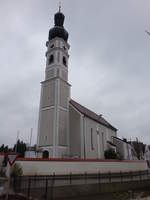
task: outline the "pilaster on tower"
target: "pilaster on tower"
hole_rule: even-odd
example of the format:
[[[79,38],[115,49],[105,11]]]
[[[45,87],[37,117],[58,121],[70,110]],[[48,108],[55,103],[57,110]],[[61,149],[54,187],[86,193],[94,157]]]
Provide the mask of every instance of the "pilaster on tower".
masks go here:
[[[46,55],[46,59],[45,80],[41,84],[41,95],[39,116],[38,137],[38,147],[44,152],[43,155],[48,155],[48,157],[62,157],[66,156],[69,152],[69,132],[68,134],[69,129],[68,124],[69,126],[69,111],[70,89],[70,85],[68,82],[68,62],[69,56],[68,51],[70,47],[68,43],[67,44],[69,34],[64,28],[64,22],[65,16],[60,11],[55,14],[54,19],[54,27],[49,30],[49,35],[47,43],[46,41],[47,50]]]

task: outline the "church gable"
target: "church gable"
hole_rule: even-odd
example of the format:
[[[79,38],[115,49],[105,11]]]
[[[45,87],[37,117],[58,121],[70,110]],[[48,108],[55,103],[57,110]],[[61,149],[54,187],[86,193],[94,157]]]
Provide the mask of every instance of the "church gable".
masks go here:
[[[100,115],[98,115],[92,111],[85,107],[75,101],[71,99],[70,102],[71,105],[75,108],[82,114],[91,119],[101,124],[102,125],[106,126],[108,128],[114,130],[112,131],[117,131],[117,129],[108,122]]]

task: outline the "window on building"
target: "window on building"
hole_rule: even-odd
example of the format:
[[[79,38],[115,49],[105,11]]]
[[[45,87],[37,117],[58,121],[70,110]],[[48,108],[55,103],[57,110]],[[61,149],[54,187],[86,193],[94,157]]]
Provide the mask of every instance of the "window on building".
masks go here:
[[[45,158],[49,158],[49,152],[48,151],[44,151],[43,154],[42,158],[43,156],[44,160]]]
[[[54,55],[51,55],[49,59],[49,64],[52,64],[54,61]]]
[[[91,128],[91,150],[95,150],[94,149],[93,136],[93,128]]]
[[[66,58],[67,57],[63,56],[63,63],[66,67],[67,65],[67,63]]]
[[[54,44],[53,43],[50,47],[50,48],[54,48]]]
[[[102,146],[104,152],[104,133],[102,131]]]

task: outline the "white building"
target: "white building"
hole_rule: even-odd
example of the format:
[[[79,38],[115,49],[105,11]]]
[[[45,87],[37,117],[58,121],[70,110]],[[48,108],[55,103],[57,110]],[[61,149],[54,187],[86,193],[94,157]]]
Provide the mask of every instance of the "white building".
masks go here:
[[[128,140],[124,139],[123,140],[117,137],[113,137],[112,140],[113,140],[113,144],[116,146],[117,152],[118,153],[119,153],[121,159],[126,160],[137,160],[137,156],[134,148],[132,144],[132,143],[126,141]]]
[[[47,48],[46,57],[46,61],[45,80],[41,84],[41,95],[39,115],[38,136],[38,143],[37,141],[38,150],[43,152],[43,157],[47,157],[60,158],[65,157],[88,158],[104,158],[104,152],[107,148],[107,141],[112,141],[112,136],[117,136],[117,129],[109,123],[100,115],[98,115],[71,99],[70,92],[70,85],[68,82],[68,63],[69,55],[68,53],[70,45],[68,43],[68,38],[69,34],[64,28],[64,16],[59,9],[59,12],[55,14],[55,24],[53,28],[49,32],[49,36],[48,40],[46,44]]]

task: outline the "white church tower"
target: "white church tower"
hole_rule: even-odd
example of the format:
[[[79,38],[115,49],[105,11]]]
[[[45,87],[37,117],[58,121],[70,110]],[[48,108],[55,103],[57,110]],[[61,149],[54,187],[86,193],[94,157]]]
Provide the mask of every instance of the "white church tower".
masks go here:
[[[67,42],[68,38],[68,33],[63,27],[65,17],[59,7],[59,12],[56,13],[54,17],[54,26],[49,32],[49,36],[48,40],[46,44],[47,48],[46,57],[46,61],[45,80],[41,84],[41,94],[39,115],[38,134],[38,140],[37,145],[39,150],[43,151],[43,157],[47,157],[60,158],[68,155],[69,149],[69,111],[70,89],[70,85],[68,82],[68,57],[69,59],[68,51],[70,46]]]

